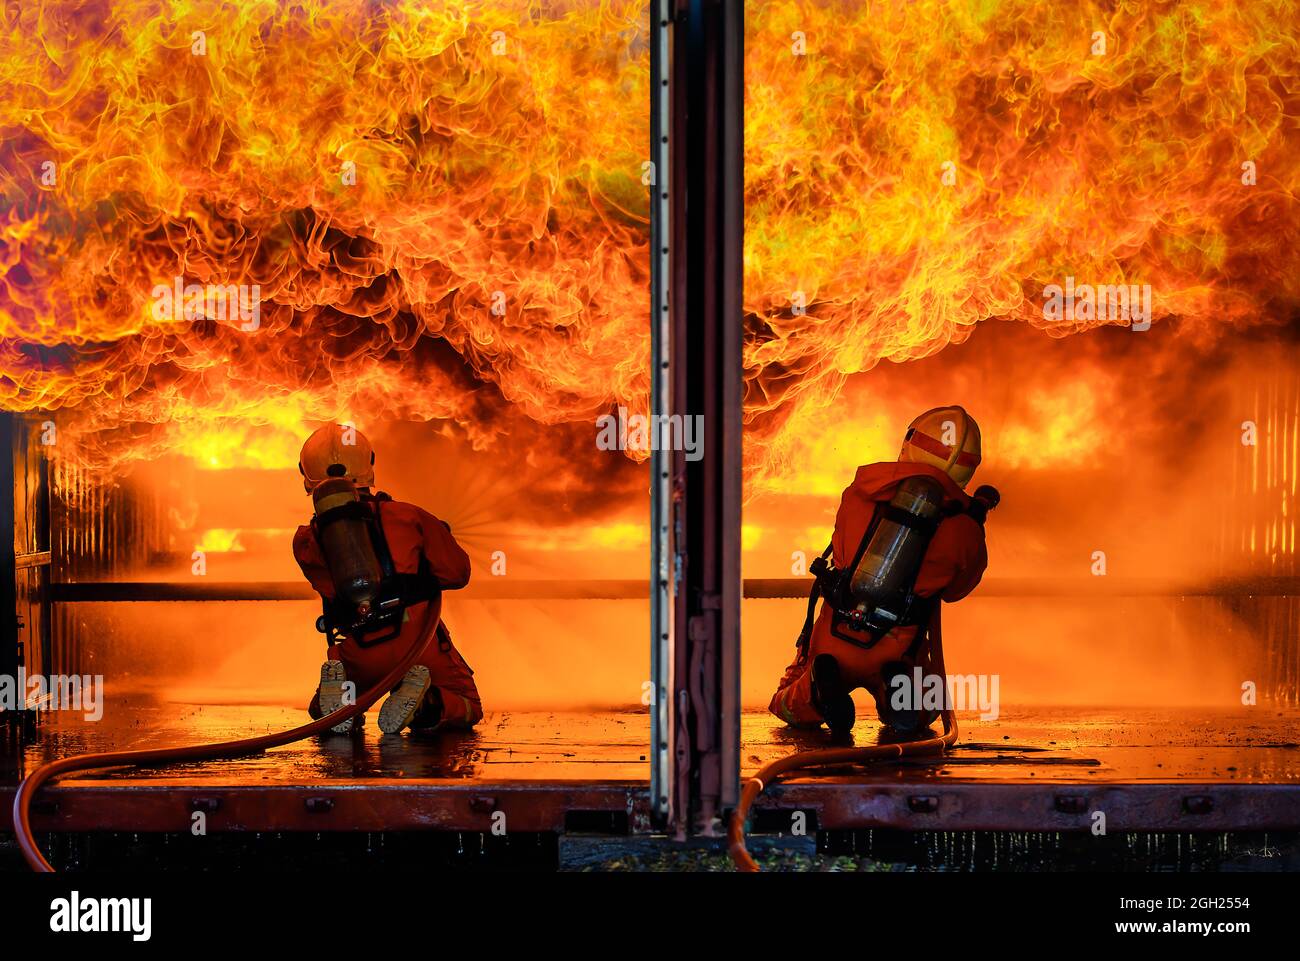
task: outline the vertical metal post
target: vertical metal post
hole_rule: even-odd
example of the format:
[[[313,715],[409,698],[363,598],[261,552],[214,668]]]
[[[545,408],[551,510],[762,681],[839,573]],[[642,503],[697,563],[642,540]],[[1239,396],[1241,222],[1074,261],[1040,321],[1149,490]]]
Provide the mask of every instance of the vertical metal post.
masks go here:
[[[650,219],[651,304],[651,414],[661,416],[670,413],[669,303],[671,222],[669,216],[670,44],[673,0],[653,0],[651,11],[651,159],[652,165]],[[670,454],[656,444],[651,449],[651,676],[652,680],[651,725],[651,807],[658,821],[666,822],[669,817],[670,748],[669,721],[671,602],[674,583],[672,568]]]
[[[31,673],[51,673],[50,567],[51,563],[49,465],[33,422],[13,413],[0,412],[0,501],[0,621],[0,674],[16,677],[20,667]],[[22,721],[19,730],[35,720],[35,713],[20,708],[10,720]],[[20,684],[18,694],[27,708],[26,692]]]
[[[24,434],[15,414],[0,411],[0,675],[15,677],[19,663],[19,645],[16,582],[16,564],[17,544],[15,524],[15,505],[16,499],[15,480],[16,440]]]
[[[670,110],[668,192],[669,326],[668,363],[671,412],[702,423],[697,450],[674,449],[666,459],[671,489],[672,578],[669,824],[677,835],[717,832],[723,812],[737,802],[739,791],[739,671],[742,346],[743,48],[743,0],[675,0],[669,73]]]

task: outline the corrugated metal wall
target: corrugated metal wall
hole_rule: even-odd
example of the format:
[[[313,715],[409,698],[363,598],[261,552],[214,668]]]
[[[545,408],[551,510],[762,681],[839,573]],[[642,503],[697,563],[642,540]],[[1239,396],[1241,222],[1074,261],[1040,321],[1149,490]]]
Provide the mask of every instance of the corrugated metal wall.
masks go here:
[[[166,516],[155,494],[129,481],[105,481],[103,474],[93,474],[64,460],[55,460],[52,471],[52,507],[53,579],[59,583],[135,579],[166,542]],[[80,643],[86,629],[78,614],[79,604],[55,604],[52,653],[56,671],[73,672],[83,668]]]
[[[1243,416],[1232,466],[1229,495],[1220,501],[1218,571],[1222,576],[1296,577],[1300,572],[1297,563],[1297,494],[1300,489],[1300,361],[1300,351],[1293,347],[1268,348],[1259,377],[1236,382],[1232,404]],[[1289,704],[1300,704],[1300,596],[1245,596],[1212,600],[1240,619],[1242,636],[1233,639],[1234,646],[1256,662],[1258,677],[1244,679],[1256,681],[1261,697]],[[1246,444],[1247,420],[1254,426],[1253,444]]]

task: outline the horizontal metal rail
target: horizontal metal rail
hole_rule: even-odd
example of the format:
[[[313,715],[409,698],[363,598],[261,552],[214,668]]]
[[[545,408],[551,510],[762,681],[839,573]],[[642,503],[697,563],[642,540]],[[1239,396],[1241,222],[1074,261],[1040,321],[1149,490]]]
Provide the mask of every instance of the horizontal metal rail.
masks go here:
[[[974,597],[1064,598],[1300,596],[1300,576],[1222,578],[1190,583],[1144,579],[1107,577],[1064,579],[990,578],[981,583]],[[57,583],[50,586],[53,602],[266,601],[315,601],[319,597],[307,583],[294,581],[206,582],[196,578],[188,581],[104,581]],[[483,579],[456,593],[456,597],[471,600],[646,600],[649,596],[649,581],[633,579],[562,580],[558,579]],[[810,579],[809,578],[746,578],[743,583],[743,597],[754,599],[788,599],[808,597]]]
[[[197,579],[173,582],[123,582],[107,581],[58,583],[50,586],[54,602],[257,601],[319,601],[319,596],[308,583],[295,581],[206,582]],[[544,580],[512,579],[474,584],[455,593],[458,598],[493,600],[560,599],[608,600],[647,599],[649,595],[648,580]]]
[[[652,829],[647,782],[460,782],[411,779],[336,781],[265,785],[230,784],[191,777],[181,781],[146,779],[69,780],[44,790],[32,817],[37,831],[190,831],[192,812],[206,811],[208,832],[251,831],[307,831],[492,830],[496,811],[506,814],[511,831],[563,831],[569,812],[626,813],[631,834]],[[1108,831],[1277,831],[1300,829],[1300,784],[1251,784],[1193,780],[1176,782],[1080,782],[864,781],[843,777],[779,782],[757,804],[758,811],[812,811],[821,830],[877,828],[954,831],[963,830],[1082,832],[1092,829],[1094,810],[1106,811]],[[0,831],[8,830],[14,788],[0,786]]]

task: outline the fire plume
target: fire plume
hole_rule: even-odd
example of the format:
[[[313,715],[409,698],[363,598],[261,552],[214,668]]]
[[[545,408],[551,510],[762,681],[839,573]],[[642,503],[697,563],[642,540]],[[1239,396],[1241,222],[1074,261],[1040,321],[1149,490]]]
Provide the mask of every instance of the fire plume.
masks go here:
[[[299,437],[315,422],[434,420],[476,447],[489,447],[522,426],[586,423],[614,406],[647,407],[649,5],[643,0],[423,4],[62,1],[7,6],[0,40],[0,402],[9,409],[50,411],[82,460],[106,465],[178,450],[209,466],[291,465]],[[1289,321],[1300,293],[1300,48],[1289,4],[1039,3],[1018,0],[975,6],[930,1],[853,4],[791,0],[747,4],[746,83],[746,453],[757,488],[794,486],[806,435],[849,420],[825,415],[852,375],[959,344],[990,318],[1026,323],[1056,337],[1117,320],[1044,319],[1042,291],[1077,277],[1083,284],[1150,284],[1154,323],[1178,321],[1200,337],[1238,324]],[[236,316],[157,318],[155,288],[181,277],[186,285],[257,285],[261,315],[253,329]],[[1053,417],[1033,413],[1020,432],[1066,424],[1065,446],[1090,443],[1089,406]],[[1004,447],[1038,447],[1009,423]]]
[[[647,206],[641,166],[647,137],[648,66],[644,5],[639,2],[432,5],[412,3],[54,2],[8,6],[0,51],[3,217],[0,221],[0,401],[8,408],[51,411],[85,461],[105,465],[179,449],[212,466],[294,464],[297,442],[312,422],[354,418],[365,424],[386,417],[446,422],[481,447],[520,416],[545,424],[592,418],[611,401],[633,403],[646,392]],[[154,289],[179,279],[186,285],[254,285],[261,291],[258,322],[158,310]]]
[[[910,363],[968,339],[979,324],[995,318],[1018,321],[1058,338],[1116,320],[1045,320],[1043,289],[1072,277],[1085,284],[1150,284],[1151,320],[1208,338],[1247,323],[1290,321],[1300,300],[1300,152],[1298,146],[1300,42],[1291,4],[1037,3],[1018,0],[982,5],[927,2],[847,4],[785,1],[747,4],[746,79],[746,307],[750,313],[746,395],[751,461],[763,488],[797,481],[809,434],[837,434],[887,410],[888,457],[896,452],[898,433],[916,411],[898,410],[880,393],[848,415],[825,408],[844,397],[845,380],[884,361]],[[1071,414],[1075,444],[1100,433],[1082,416],[1095,407],[1069,380],[1096,380],[1094,364],[1063,374],[1083,405]],[[1039,446],[1040,421],[1031,404],[1015,403],[1024,412],[1019,449]]]

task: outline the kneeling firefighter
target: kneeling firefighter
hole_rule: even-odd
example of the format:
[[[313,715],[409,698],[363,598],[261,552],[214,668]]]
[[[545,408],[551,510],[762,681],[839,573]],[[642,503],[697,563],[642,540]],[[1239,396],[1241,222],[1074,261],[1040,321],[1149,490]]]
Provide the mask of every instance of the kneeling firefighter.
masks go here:
[[[931,655],[940,647],[940,602],[956,602],[976,588],[987,565],[984,520],[1000,498],[996,490],[986,485],[969,497],[964,491],[982,457],[979,426],[962,407],[933,408],[917,417],[907,429],[898,461],[862,465],[842,497],[830,546],[811,566],[815,579],[794,662],[787,668],[768,709],[790,725],[816,727],[824,721],[835,735],[843,735],[853,727],[856,709],[850,693],[861,686],[873,695],[880,720],[896,735],[910,739],[926,729],[938,717],[915,688],[915,668],[924,676],[936,673]]]
[[[427,604],[441,605],[441,592],[465,587],[470,577],[470,561],[445,523],[416,505],[396,501],[383,492],[373,493],[375,455],[369,441],[354,428],[330,424],[315,431],[303,445],[299,467],[316,510],[309,524],[298,528],[293,541],[294,557],[324,603],[316,628],[326,635],[328,654],[320,674],[320,684],[307,710],[317,719],[341,707],[349,697],[374,686],[396,667],[418,639]],[[472,671],[453,645],[445,623],[440,621],[432,640],[381,706],[378,725],[383,733],[396,733],[403,729],[469,728],[482,718],[482,710]],[[363,715],[333,727],[338,734],[361,729]]]

